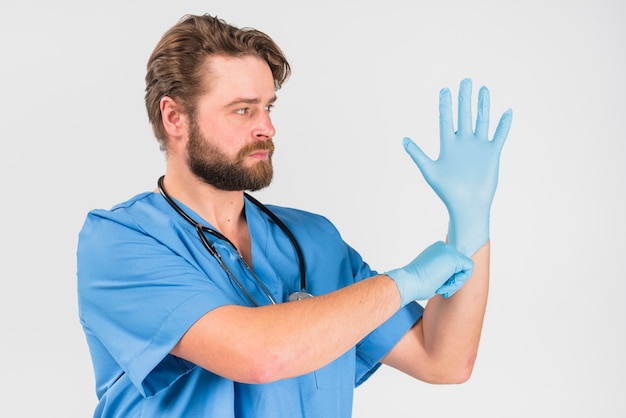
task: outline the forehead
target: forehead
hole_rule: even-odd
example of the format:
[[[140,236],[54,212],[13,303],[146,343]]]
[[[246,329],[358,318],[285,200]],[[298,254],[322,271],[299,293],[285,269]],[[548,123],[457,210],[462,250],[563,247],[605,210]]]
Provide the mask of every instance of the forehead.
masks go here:
[[[217,100],[226,100],[238,97],[263,100],[273,97],[275,93],[273,77],[269,65],[259,57],[253,56],[232,57],[220,55],[216,55],[208,58],[205,63],[205,73],[204,78],[206,94]]]

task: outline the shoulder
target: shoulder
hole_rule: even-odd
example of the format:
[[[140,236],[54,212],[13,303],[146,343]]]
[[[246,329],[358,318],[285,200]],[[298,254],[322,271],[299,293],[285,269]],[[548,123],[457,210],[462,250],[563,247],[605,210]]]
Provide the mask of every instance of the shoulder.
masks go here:
[[[158,193],[145,192],[135,196],[108,209],[93,209],[87,215],[79,235],[79,242],[84,244],[96,242],[99,247],[108,244],[114,246],[121,241],[142,241],[148,239],[154,239],[168,242],[178,234],[180,226],[173,222],[171,215],[167,213],[166,203]]]
[[[340,232],[332,222],[325,216],[315,213],[303,210],[272,205],[266,206],[284,223],[295,238],[306,251],[327,255],[331,254],[342,259],[351,255],[351,249],[344,240]]]
[[[297,230],[306,230],[315,231],[318,233],[323,232],[340,235],[334,224],[325,216],[315,213],[299,209],[272,205],[267,205],[268,208],[274,213],[290,228]]]
[[[143,192],[123,202],[119,203],[108,209],[93,209],[87,215],[86,224],[103,222],[106,223],[113,222],[129,226],[143,224],[167,219],[166,214],[159,208],[159,200],[154,197],[159,195],[152,192]]]

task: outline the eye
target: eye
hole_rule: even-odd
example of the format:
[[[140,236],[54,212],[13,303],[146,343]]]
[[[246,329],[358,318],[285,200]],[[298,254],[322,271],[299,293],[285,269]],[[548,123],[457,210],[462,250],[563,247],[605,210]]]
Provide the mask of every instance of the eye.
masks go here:
[[[267,105],[265,109],[267,110],[265,111],[271,112],[274,107],[274,104],[269,104],[271,105]]]
[[[241,108],[236,110],[235,113],[242,115],[247,115],[245,114],[249,113],[249,108]]]

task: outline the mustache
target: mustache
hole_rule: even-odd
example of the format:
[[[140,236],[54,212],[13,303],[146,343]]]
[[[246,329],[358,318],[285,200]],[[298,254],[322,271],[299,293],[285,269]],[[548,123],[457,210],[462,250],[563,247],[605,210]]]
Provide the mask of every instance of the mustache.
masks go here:
[[[238,159],[243,159],[249,154],[255,151],[262,150],[268,150],[270,153],[270,157],[273,153],[275,148],[273,140],[269,139],[270,140],[258,141],[254,142],[245,146],[239,151],[237,155]]]

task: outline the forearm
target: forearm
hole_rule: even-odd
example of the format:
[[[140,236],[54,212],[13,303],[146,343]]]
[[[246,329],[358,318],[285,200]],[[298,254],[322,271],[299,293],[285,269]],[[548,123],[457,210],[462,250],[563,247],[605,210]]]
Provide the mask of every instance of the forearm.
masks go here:
[[[225,377],[242,382],[263,383],[304,374],[315,370],[329,363],[343,354],[374,329],[392,316],[398,309],[400,297],[396,286],[388,276],[376,276],[328,294],[295,302],[252,308],[231,305],[217,308],[200,319],[183,337],[172,353]]]
[[[460,376],[457,380],[463,381],[469,378],[476,358],[486,307],[489,281],[490,244],[489,241],[471,257],[475,264],[472,276],[459,291],[447,299],[437,296],[431,299],[426,306],[421,323],[423,338],[424,349],[428,357],[432,359],[435,366],[432,371],[435,375],[439,371],[443,374]],[[436,375],[431,377],[436,381],[446,378]]]

